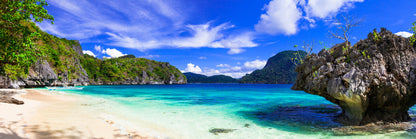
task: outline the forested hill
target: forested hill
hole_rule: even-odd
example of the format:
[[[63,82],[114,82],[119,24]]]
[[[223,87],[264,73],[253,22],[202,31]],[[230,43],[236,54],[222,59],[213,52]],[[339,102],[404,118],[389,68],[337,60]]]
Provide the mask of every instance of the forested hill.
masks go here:
[[[136,58],[132,55],[129,55],[118,58],[109,59],[101,60],[88,55],[84,55],[81,59],[81,63],[86,70],[89,76],[90,82],[92,84],[102,85],[103,84],[113,85],[120,84],[183,84],[187,82],[186,77],[175,67],[165,62],[159,62],[143,58]]]
[[[295,54],[298,51],[283,51],[268,59],[266,66],[263,69],[254,71],[250,74],[245,75],[240,81],[240,83],[246,83],[267,84],[290,84],[295,82],[296,80],[296,74],[295,69],[296,65],[293,63],[291,59],[296,57]],[[299,51],[300,56],[303,58],[306,54],[307,53],[303,51]]]
[[[127,57],[103,60],[82,54],[82,49],[79,41],[56,37],[40,30],[35,23],[29,21],[27,22],[21,22],[21,25],[26,27],[30,32],[39,34],[30,39],[34,40],[30,48],[22,47],[13,47],[3,42],[0,50],[1,55],[0,62],[0,88],[38,87],[49,86],[84,85],[93,84],[182,84],[186,83],[186,77],[175,67],[165,62],[159,62],[142,58]],[[16,62],[25,58],[33,58],[27,62],[28,66]],[[4,40],[5,34],[0,37]]]
[[[186,72],[188,73],[183,73],[187,78],[188,83],[238,83],[238,80],[231,77],[230,76],[220,75],[209,76],[209,77],[204,75],[192,73],[190,72]]]

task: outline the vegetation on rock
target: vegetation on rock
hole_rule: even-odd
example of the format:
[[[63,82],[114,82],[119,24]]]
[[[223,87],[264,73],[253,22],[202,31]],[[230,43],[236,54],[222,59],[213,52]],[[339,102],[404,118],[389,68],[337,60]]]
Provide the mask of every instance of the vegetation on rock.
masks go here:
[[[184,73],[184,74],[187,78],[188,83],[238,83],[238,80],[231,77],[230,76],[220,75],[209,76],[209,77],[204,75],[192,73],[190,72],[186,72],[188,73]]]
[[[176,68],[168,63],[164,62],[159,62],[143,58],[136,58],[132,55],[127,55],[122,57],[102,60],[93,57],[88,55],[84,55],[81,59],[81,63],[87,72],[89,76],[91,83],[96,84],[147,84],[153,82],[161,82],[164,84],[178,84],[186,83],[186,77]]]
[[[36,43],[42,36],[41,33],[33,29],[31,21],[40,22],[44,20],[53,20],[53,17],[46,12],[48,11],[42,7],[48,4],[43,0],[1,0],[0,5],[0,16],[1,14],[0,23],[0,65],[2,65],[0,68],[0,75],[5,75],[13,79],[17,79],[19,77],[27,77],[29,72],[29,68],[38,60],[38,58],[43,56],[42,44]]]
[[[369,33],[367,39],[361,40],[352,47],[345,47],[350,45],[348,42],[336,45],[328,50],[323,50],[306,58],[304,63],[297,66],[295,71],[298,73],[296,82],[292,88],[295,90],[302,90],[308,93],[321,96],[342,108],[342,112],[338,119],[343,123],[351,125],[363,125],[370,123],[381,121],[388,122],[399,122],[411,120],[408,113],[409,108],[416,103],[414,87],[416,83],[416,75],[414,74],[416,70],[415,59],[416,61],[416,52],[414,47],[410,44],[409,39],[395,35],[383,28],[380,32],[374,31]]]
[[[296,80],[296,74],[295,69],[296,65],[292,63],[292,59],[298,56],[299,54],[299,59],[303,59],[306,55],[306,52],[302,51],[283,51],[268,59],[266,66],[263,69],[254,71],[250,74],[245,75],[240,81],[242,83],[246,83],[267,84],[290,84],[295,82]]]

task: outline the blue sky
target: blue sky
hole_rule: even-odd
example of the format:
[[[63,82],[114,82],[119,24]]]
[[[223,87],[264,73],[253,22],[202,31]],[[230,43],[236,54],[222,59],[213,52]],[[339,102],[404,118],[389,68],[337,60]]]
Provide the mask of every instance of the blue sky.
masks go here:
[[[346,13],[364,21],[351,31],[351,38],[353,43],[365,38],[372,30],[384,27],[391,31],[405,36],[409,34],[409,29],[416,18],[416,1],[412,0],[75,0],[47,0],[49,5],[46,9],[56,18],[53,25],[47,22],[38,23],[41,29],[52,34],[69,39],[80,40],[85,53],[101,58],[108,57],[116,57],[128,54],[160,61],[168,62],[185,72],[193,72],[208,75],[223,74],[238,78],[256,69],[260,69],[265,65],[268,58],[284,50],[294,50],[293,45],[301,45],[305,42],[323,42],[323,44],[315,43],[314,52],[343,41],[329,37],[328,31],[336,29],[335,19],[339,15]]]

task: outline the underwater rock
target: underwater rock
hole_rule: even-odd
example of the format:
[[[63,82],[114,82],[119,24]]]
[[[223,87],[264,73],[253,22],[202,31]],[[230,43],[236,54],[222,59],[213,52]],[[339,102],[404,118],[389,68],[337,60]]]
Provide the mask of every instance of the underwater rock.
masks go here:
[[[388,123],[378,122],[376,123],[372,123],[362,126],[347,126],[335,128],[332,129],[334,135],[339,136],[358,135],[362,135],[379,134],[395,132],[399,131],[403,131],[415,128],[415,123],[413,122],[392,123]]]
[[[342,123],[349,125],[363,125],[380,121],[389,122],[402,122],[411,120],[407,111],[416,103],[415,82],[416,84],[416,53],[414,48],[416,45],[411,45],[408,38],[405,38],[395,35],[383,28],[379,32],[375,31],[368,34],[368,38],[360,41],[352,47],[348,42],[336,45],[328,50],[323,50],[316,54],[312,54],[306,57],[303,64],[296,66],[297,80],[291,89],[298,90],[302,90],[308,93],[321,96],[333,103],[338,105],[342,108],[342,112],[338,119]]]
[[[237,129],[230,129],[216,128],[212,128],[214,129],[210,129],[209,132],[215,134],[213,135],[218,135],[220,133],[227,133],[235,131]]]

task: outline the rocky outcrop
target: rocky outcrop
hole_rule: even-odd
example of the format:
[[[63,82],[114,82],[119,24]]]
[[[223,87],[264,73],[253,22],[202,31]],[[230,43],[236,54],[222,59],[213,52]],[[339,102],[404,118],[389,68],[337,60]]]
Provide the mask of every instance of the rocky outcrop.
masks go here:
[[[142,71],[142,75],[137,77],[133,78],[126,79],[122,81],[111,82],[99,81],[90,80],[90,84],[93,85],[140,85],[151,84],[155,85],[162,84],[186,84],[187,82],[186,78],[183,76],[176,77],[174,73],[171,73],[167,76],[170,76],[166,79],[165,79],[158,77],[149,76],[147,72],[146,71]]]
[[[18,105],[23,105],[24,103],[25,102],[16,99],[12,97],[12,96],[17,93],[13,91],[0,91],[0,102],[5,103],[15,104]]]
[[[416,55],[414,47],[410,44],[408,39],[397,36],[383,28],[378,34],[376,30],[369,34],[367,39],[360,41],[352,47],[347,43],[339,44],[328,50],[323,50],[318,53],[307,56],[304,63],[296,67],[297,79],[292,89],[297,90],[303,90],[308,93],[321,96],[338,105],[342,108],[342,113],[339,118],[341,122],[351,125],[362,125],[379,121],[388,122],[400,122],[410,120],[407,110],[416,103],[415,83],[416,81]]]
[[[79,62],[74,64],[77,65],[78,71],[82,71],[81,72],[76,74],[78,78],[70,80],[68,78],[68,74],[66,73],[61,74],[57,75],[54,70],[52,66],[45,60],[40,60],[36,62],[32,68],[30,68],[27,78],[20,78],[17,80],[12,80],[4,76],[0,76],[0,88],[30,88],[50,86],[63,86],[84,85],[88,85],[89,80],[86,72],[82,67],[77,57],[75,60]],[[59,80],[58,76],[62,78]]]
[[[58,77],[60,77],[60,79],[58,80],[54,80],[56,81],[52,83],[51,86],[84,86],[89,85],[89,78],[87,73],[83,67],[82,66],[79,59],[78,58],[74,56],[74,60],[72,61],[76,61],[74,63],[77,72],[74,73],[77,78],[71,80],[69,77],[69,76],[68,72],[58,73]],[[81,52],[82,54],[82,49]]]

